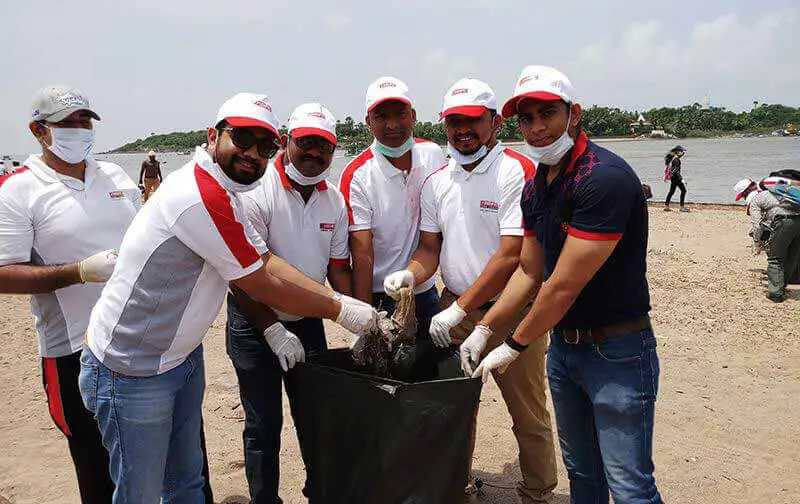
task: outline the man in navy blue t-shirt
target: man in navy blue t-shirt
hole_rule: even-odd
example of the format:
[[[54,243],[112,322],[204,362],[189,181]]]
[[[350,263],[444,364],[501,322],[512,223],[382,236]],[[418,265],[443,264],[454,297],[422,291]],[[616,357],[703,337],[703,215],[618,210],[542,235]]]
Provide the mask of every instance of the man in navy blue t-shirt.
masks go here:
[[[569,475],[572,503],[609,503],[609,489],[617,504],[662,503],[653,475],[652,448],[654,411],[659,373],[656,343],[648,314],[650,307],[646,270],[648,219],[646,200],[640,180],[624,159],[590,142],[580,128],[581,106],[573,102],[572,85],[564,74],[550,67],[528,66],[523,70],[513,96],[502,109],[505,117],[516,115],[530,155],[538,164],[535,178],[526,183],[521,202],[525,232],[519,267],[500,297],[459,350],[465,366],[479,361],[488,337],[534,298],[532,310],[505,343],[487,354],[473,374],[486,379],[492,370],[504,371],[532,341],[551,331],[547,368],[564,462]]]

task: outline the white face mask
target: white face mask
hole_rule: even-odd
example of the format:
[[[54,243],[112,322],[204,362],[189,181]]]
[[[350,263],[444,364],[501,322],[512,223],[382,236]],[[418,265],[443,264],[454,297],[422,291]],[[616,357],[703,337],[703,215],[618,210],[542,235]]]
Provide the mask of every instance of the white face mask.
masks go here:
[[[47,148],[56,156],[60,159],[69,164],[77,164],[85,160],[93,148],[95,135],[93,129],[77,128],[61,128],[47,127],[50,131],[52,140],[51,145]]]
[[[195,161],[210,173],[215,176],[214,178],[227,190],[235,193],[251,191],[259,185],[260,179],[248,184],[239,183],[230,178],[205,149],[198,146],[195,151]]]
[[[452,158],[461,166],[473,164],[488,154],[488,149],[486,145],[482,145],[477,151],[471,154],[464,154],[460,152],[449,143],[447,145],[447,151],[451,158]]]
[[[559,163],[563,157],[574,145],[574,139],[570,137],[568,132],[571,120],[571,109],[566,128],[562,135],[555,141],[549,145],[542,147],[536,147],[526,143],[525,148],[527,154],[537,165],[541,163],[549,166],[553,166]]]
[[[380,143],[376,138],[373,145],[376,150],[387,157],[394,158],[398,158],[400,157],[412,149],[414,144],[413,134],[401,145],[397,147],[390,147]]]
[[[304,175],[290,162],[285,165],[285,170],[288,177],[295,182],[303,186],[310,186],[315,185],[327,179],[327,177],[330,171],[330,166],[324,170],[318,175],[315,177],[308,177]]]

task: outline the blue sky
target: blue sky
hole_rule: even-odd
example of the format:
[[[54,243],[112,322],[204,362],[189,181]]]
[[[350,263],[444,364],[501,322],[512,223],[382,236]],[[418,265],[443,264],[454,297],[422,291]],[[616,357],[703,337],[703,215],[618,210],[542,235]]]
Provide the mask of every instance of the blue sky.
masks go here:
[[[466,75],[488,81],[502,102],[509,96],[520,69],[527,64],[548,64],[563,70],[571,79],[582,103],[640,109],[661,105],[679,105],[700,101],[708,94],[712,103],[737,111],[749,109],[754,101],[800,105],[800,6],[791,1],[571,1],[549,2],[516,0],[248,1],[164,0],[56,2],[58,1],[5,1],[0,4],[0,46],[6,48],[0,62],[0,153],[37,150],[27,127],[31,96],[39,86],[61,82],[83,89],[104,119],[98,129],[98,149],[107,149],[152,133],[202,128],[212,123],[217,107],[229,96],[240,91],[267,92],[281,118],[286,119],[294,106],[305,101],[321,101],[338,117],[363,118],[363,97],[368,83],[381,75],[394,75],[409,83],[420,120],[435,120],[443,92],[456,80]]]

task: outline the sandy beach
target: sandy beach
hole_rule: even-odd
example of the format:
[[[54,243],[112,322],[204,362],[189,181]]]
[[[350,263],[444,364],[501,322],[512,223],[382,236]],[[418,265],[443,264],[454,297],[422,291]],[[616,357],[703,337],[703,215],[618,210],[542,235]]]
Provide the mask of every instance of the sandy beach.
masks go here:
[[[657,482],[667,503],[757,503],[786,504],[800,502],[800,353],[800,286],[791,286],[787,302],[777,305],[764,298],[765,255],[753,257],[748,246],[748,222],[742,208],[697,206],[692,213],[664,212],[654,205],[650,213],[649,277],[653,307],[652,316],[659,344],[662,372],[656,413],[655,456]],[[0,503],[79,503],[73,469],[65,440],[50,420],[42,387],[35,334],[26,296],[0,296],[0,398]],[[247,502],[241,441],[243,419],[235,376],[224,347],[224,315],[218,317],[205,339],[207,387],[204,411],[213,485],[217,502],[233,503]],[[512,487],[520,474],[510,420],[496,385],[491,381],[484,389],[478,422],[478,438],[474,467],[486,484],[482,503],[518,503]],[[286,402],[282,458],[282,496],[287,504],[304,502],[300,492],[304,471]],[[568,503],[568,482],[561,463],[555,504]],[[329,346],[345,346],[351,339],[344,331],[329,325]]]

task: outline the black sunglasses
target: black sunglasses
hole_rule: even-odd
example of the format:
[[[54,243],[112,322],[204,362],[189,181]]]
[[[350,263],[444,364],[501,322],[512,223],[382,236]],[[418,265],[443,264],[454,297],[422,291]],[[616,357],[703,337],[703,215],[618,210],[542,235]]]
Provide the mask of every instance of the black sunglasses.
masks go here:
[[[253,132],[245,128],[224,127],[220,129],[230,132],[232,143],[238,148],[244,151],[249,150],[253,145],[257,145],[257,150],[259,155],[264,158],[271,158],[277,153],[281,146],[280,142],[274,136],[270,136],[257,139]]]
[[[296,137],[292,137],[297,147],[304,151],[315,149],[315,148],[324,154],[332,154],[335,150],[336,146],[329,141],[321,137],[310,135],[311,136]]]

